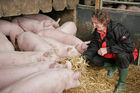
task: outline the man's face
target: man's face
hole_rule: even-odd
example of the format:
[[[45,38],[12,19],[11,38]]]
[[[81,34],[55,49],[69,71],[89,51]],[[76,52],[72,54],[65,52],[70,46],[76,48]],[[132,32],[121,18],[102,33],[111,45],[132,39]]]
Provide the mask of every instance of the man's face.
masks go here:
[[[95,18],[93,16],[92,19],[91,18],[94,28],[97,28],[97,30],[104,30],[104,25]]]

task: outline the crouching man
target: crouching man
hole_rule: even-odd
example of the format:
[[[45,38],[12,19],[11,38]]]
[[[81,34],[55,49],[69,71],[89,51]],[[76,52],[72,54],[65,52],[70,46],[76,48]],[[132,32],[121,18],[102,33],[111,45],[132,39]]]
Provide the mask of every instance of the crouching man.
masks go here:
[[[87,49],[83,54],[84,58],[92,64],[96,66],[103,66],[108,69],[108,72],[107,77],[111,78],[113,75],[117,67],[119,71],[119,78],[118,83],[114,91],[114,93],[123,93],[125,90],[125,84],[127,76],[128,75],[129,63],[134,62],[138,55],[137,49],[136,49],[132,40],[131,39],[130,34],[127,30],[122,24],[115,22],[111,20],[109,14],[102,10],[95,10],[92,15],[92,17],[91,19],[93,23],[94,28],[96,28],[93,34],[93,37]]]

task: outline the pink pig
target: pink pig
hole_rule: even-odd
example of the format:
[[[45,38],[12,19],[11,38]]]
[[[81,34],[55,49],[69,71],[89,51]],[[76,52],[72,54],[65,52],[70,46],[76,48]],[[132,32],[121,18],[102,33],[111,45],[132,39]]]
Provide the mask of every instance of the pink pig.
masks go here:
[[[2,32],[0,32],[0,45],[1,43],[0,47],[0,51],[14,51],[14,46],[12,44]]]
[[[42,71],[32,74],[29,76],[17,82],[12,85],[9,86],[1,91],[1,93],[62,93],[64,89],[65,90],[69,90],[68,89],[77,87],[81,84],[80,83],[78,79],[80,77],[81,73],[79,72],[73,72],[73,71],[69,69],[65,69],[61,68],[62,69],[51,69]]]
[[[41,62],[35,62],[27,64],[15,66],[1,66],[0,69],[0,77],[1,75],[0,80],[0,90],[18,81],[19,80],[28,76],[31,74],[33,74],[33,73],[45,70],[57,68],[59,69],[60,68],[69,68],[71,67],[71,63],[69,62],[68,62],[65,64],[64,65],[56,63],[55,64],[50,62],[43,61]],[[53,64],[53,68],[52,66]]]
[[[48,28],[48,26],[50,26],[49,22],[44,20],[42,21],[40,21],[36,20],[23,17],[18,17],[14,19],[13,18],[12,22],[19,25],[24,31],[30,31],[36,33],[38,33],[40,31]]]
[[[122,9],[124,10],[128,7],[126,5],[120,5],[116,8],[118,9]]]
[[[129,10],[140,11],[140,8],[136,6],[130,6],[126,9]]]
[[[10,36],[10,38],[13,44],[15,45],[15,40],[18,35],[23,32],[22,28],[21,28],[16,24],[14,24],[10,22],[4,20],[0,20],[0,32],[1,32],[7,36]]]
[[[67,45],[60,42],[52,38],[46,37],[42,37],[45,41],[55,49],[55,53],[60,57],[65,58],[70,57],[74,57],[78,55],[79,55],[79,53],[75,48],[75,47],[71,45]]]
[[[48,43],[39,36],[31,32],[26,32],[22,33],[22,34],[18,36],[17,40],[18,44],[20,50],[29,51],[49,51],[53,48],[48,44],[46,44]]]
[[[67,33],[72,35],[76,35],[77,29],[77,28],[74,22],[70,21],[69,21],[67,22],[66,22],[61,26],[58,28],[57,28],[56,32],[58,30],[59,31],[63,31],[61,32]]]
[[[50,17],[46,15],[40,14],[34,14],[30,15],[25,15],[24,17],[37,20],[39,21],[43,21],[44,20],[49,21],[47,22],[51,24],[49,25],[51,25],[55,28],[59,27],[59,24],[60,18],[56,21]]]
[[[81,40],[75,36],[62,32],[55,30],[57,31],[53,30],[43,30],[45,31],[41,31],[37,34],[41,36],[46,36],[52,38],[61,42],[65,44],[72,45],[76,46],[76,48],[80,53],[84,52],[82,51],[87,49],[83,49],[82,50],[82,46],[84,46],[84,48],[87,48],[88,47],[87,43],[85,43]]]
[[[18,65],[30,63],[35,62],[45,61],[54,63],[60,60],[58,56],[57,56],[52,52],[25,52],[15,51],[11,51],[9,52],[0,52],[0,66],[14,65]]]

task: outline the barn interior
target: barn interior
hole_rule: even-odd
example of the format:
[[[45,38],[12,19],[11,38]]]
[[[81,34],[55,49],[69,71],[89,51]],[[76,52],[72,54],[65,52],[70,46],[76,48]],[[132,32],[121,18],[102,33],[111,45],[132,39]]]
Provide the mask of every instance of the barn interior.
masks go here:
[[[140,1],[138,0],[0,0],[0,20],[5,20],[9,22],[12,22],[12,20],[18,17],[22,17],[34,14],[39,15],[37,14],[42,14],[48,16],[56,21],[60,18],[59,26],[60,25],[61,26],[65,23],[70,21],[75,23],[77,30],[75,37],[79,39],[84,42],[89,41],[92,39],[92,34],[95,30],[92,23],[91,18],[92,12],[96,10],[94,9],[99,9],[107,11],[113,21],[116,21],[122,24],[127,28],[131,35],[139,54],[140,40]],[[80,53],[80,55],[73,57],[68,57],[60,62],[58,63],[63,64],[64,64],[68,61],[70,61],[72,65],[72,70],[76,72],[76,71],[80,71],[81,75],[79,79],[80,83],[81,84],[77,87],[68,89],[63,89],[63,91],[61,92],[57,91],[56,93],[115,93],[113,92],[117,84],[118,78],[119,80],[118,73],[119,75],[118,70],[116,70],[114,75],[111,79],[106,77],[107,72],[106,68],[89,65],[87,61],[86,63],[82,55]],[[129,70],[126,82],[126,89],[124,93],[140,93],[140,58],[138,54],[138,58],[137,58],[135,63],[131,64],[130,63]],[[16,45],[14,46],[15,50],[13,51],[22,51],[24,50],[20,50],[16,39]],[[15,83],[15,82],[7,86],[2,89],[0,88],[1,93],[9,93],[4,91],[7,87]],[[6,65],[1,65],[0,66],[0,70],[1,68],[2,70],[3,66],[7,68]],[[42,93],[53,93],[55,92],[51,92],[45,91],[47,92],[39,92]],[[6,36],[10,42],[11,42],[10,36]],[[19,93],[14,91],[14,88],[13,91],[8,92],[10,93]],[[2,61],[1,61],[3,57],[0,57],[0,64],[1,64]],[[57,37],[57,35],[54,36]],[[55,87],[54,90],[56,89]],[[122,92],[117,92],[120,93]]]

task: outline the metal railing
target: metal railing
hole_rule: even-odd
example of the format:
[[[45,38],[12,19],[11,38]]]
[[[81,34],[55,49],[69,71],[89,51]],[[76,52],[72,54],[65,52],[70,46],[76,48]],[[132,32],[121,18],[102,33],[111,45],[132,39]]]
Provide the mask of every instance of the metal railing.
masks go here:
[[[104,3],[116,4],[120,4],[133,5],[140,6],[140,2],[131,2],[117,1],[105,0],[101,0],[100,5],[100,9],[107,9],[118,10],[122,10],[124,9],[120,9],[112,8],[103,7]],[[124,10],[125,11],[132,11],[134,10]],[[140,12],[140,11],[135,11],[136,12]]]

